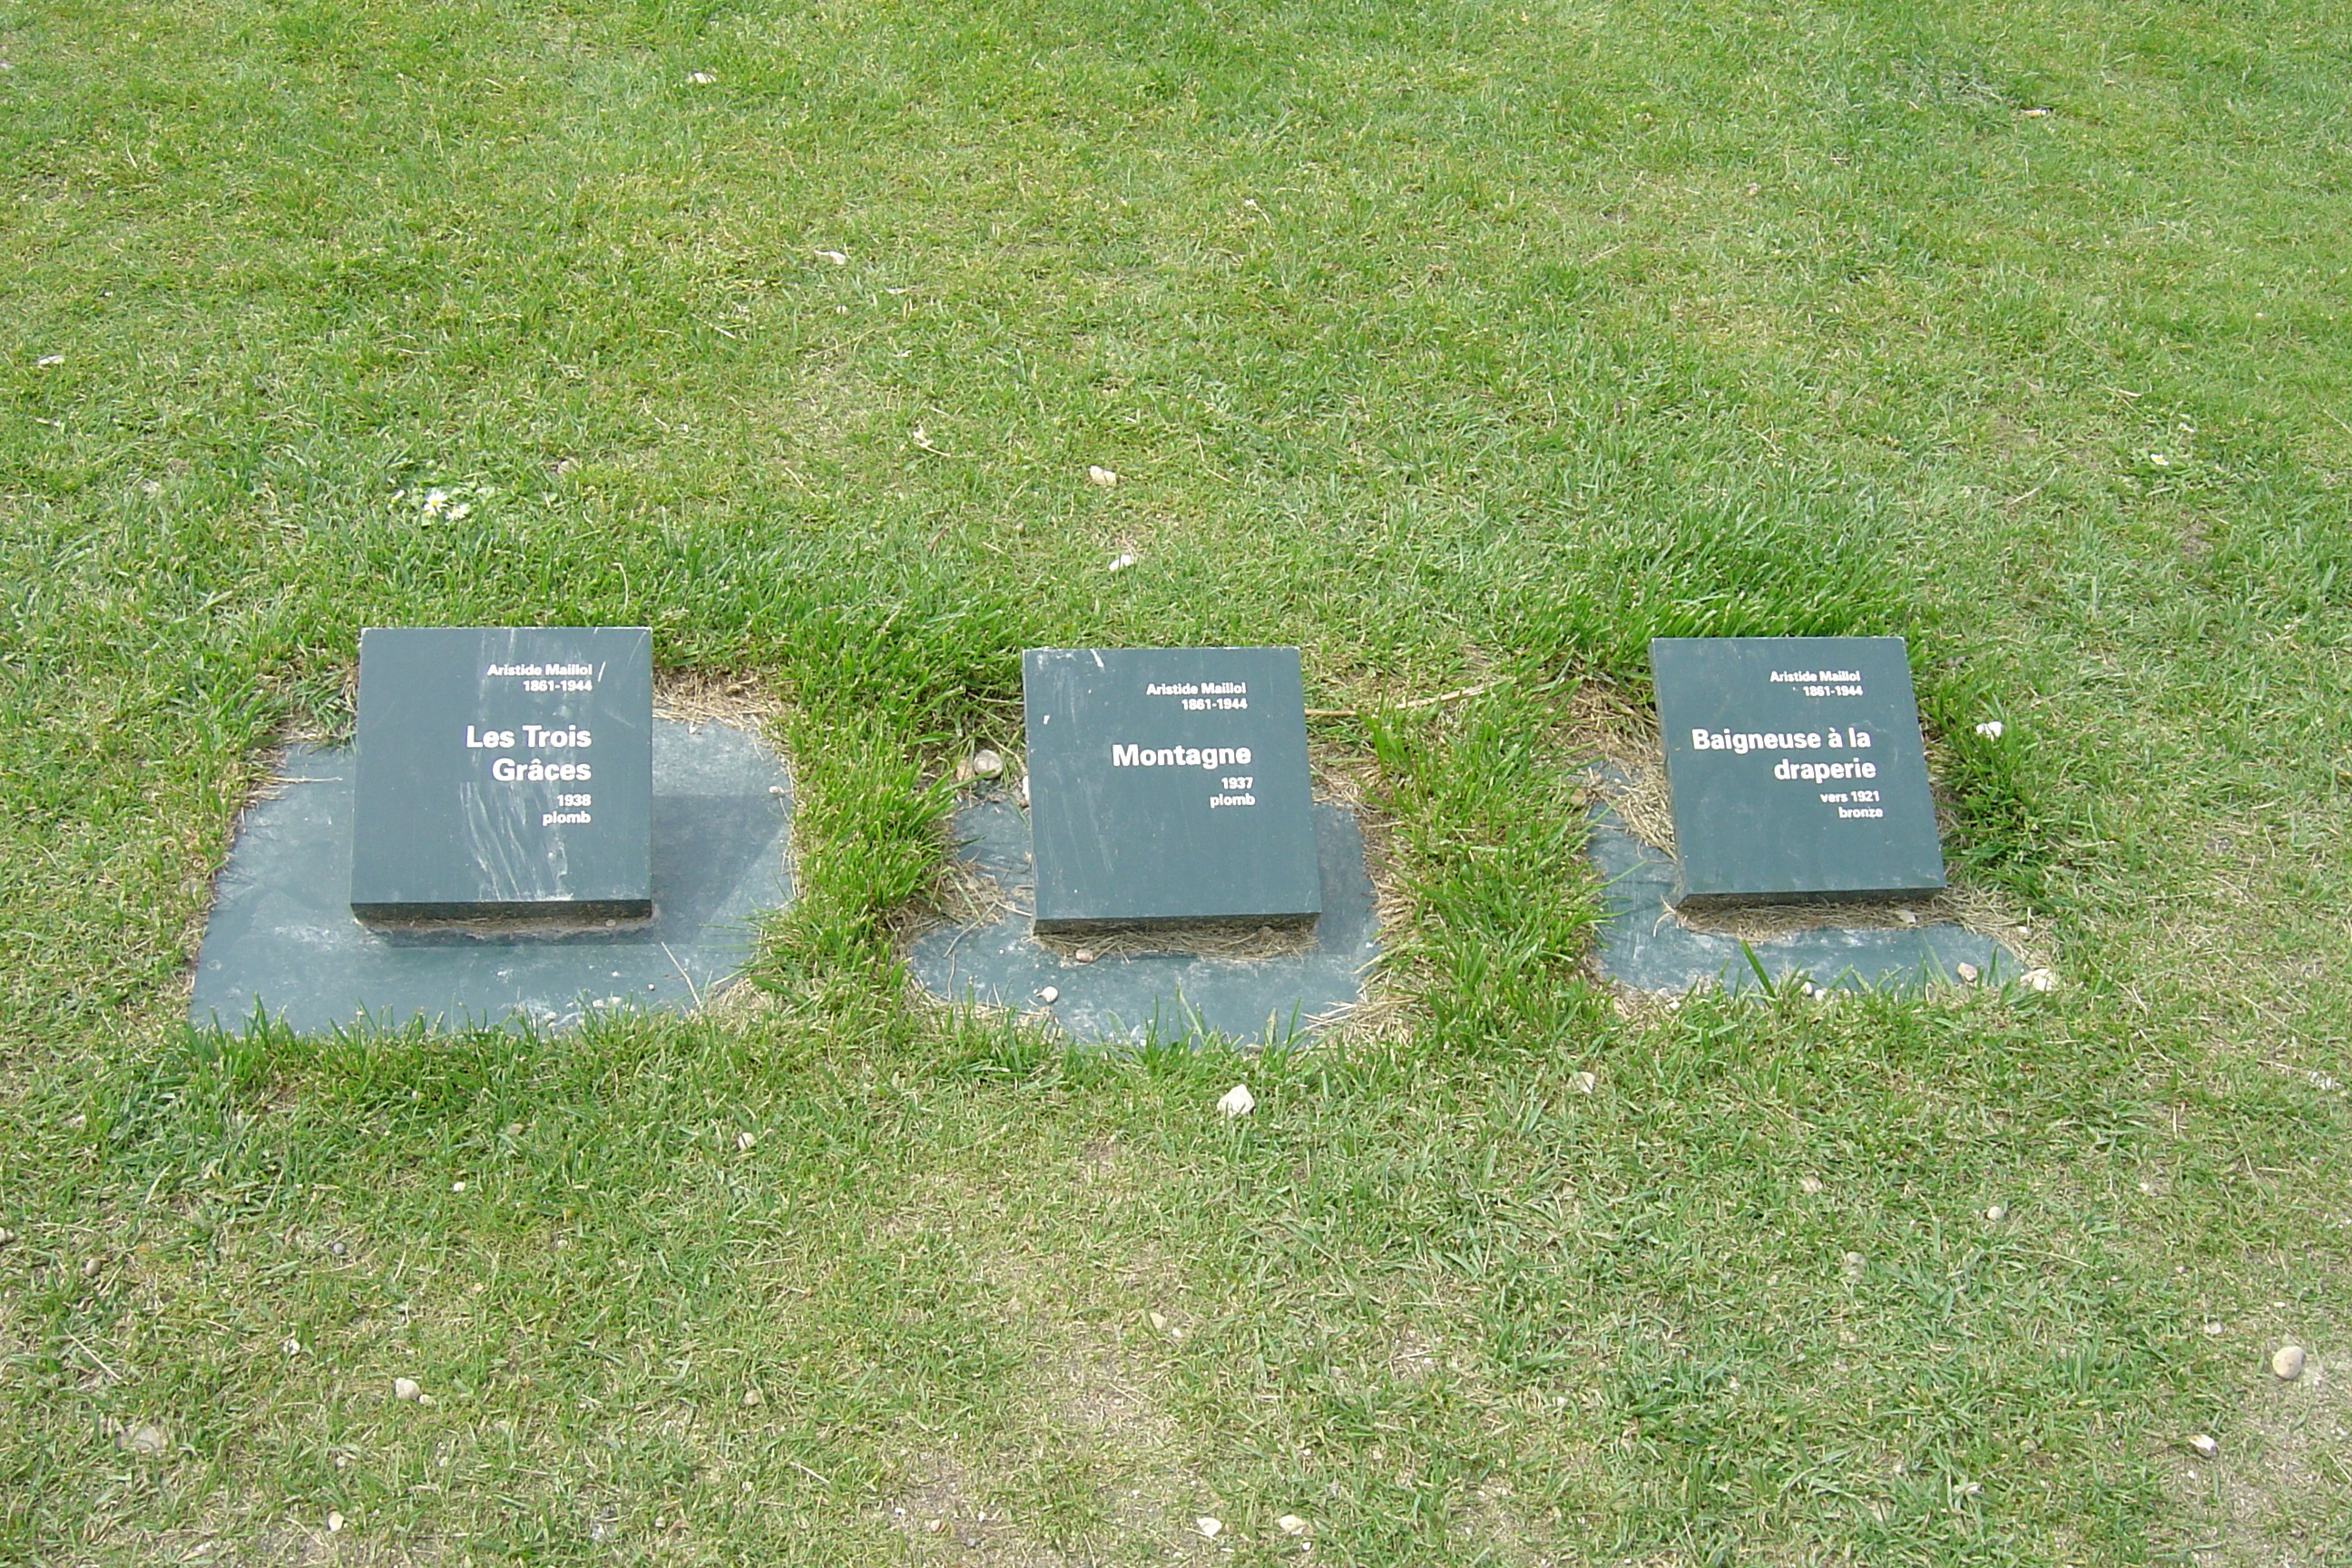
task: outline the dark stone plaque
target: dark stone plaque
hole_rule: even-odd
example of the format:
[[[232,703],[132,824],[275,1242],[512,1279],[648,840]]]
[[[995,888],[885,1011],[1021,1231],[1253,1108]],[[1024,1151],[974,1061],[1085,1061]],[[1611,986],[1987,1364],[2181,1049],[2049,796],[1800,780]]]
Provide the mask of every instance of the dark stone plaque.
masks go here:
[[[641,919],[651,915],[651,671],[649,630],[641,627],[551,628],[370,628],[362,635],[351,910],[364,921],[416,921],[532,919],[562,921]]]
[[[1035,879],[1034,929],[1047,932],[1110,924],[1226,921],[1278,923],[1311,921],[1322,909],[1298,653],[1295,647],[1028,650],[1024,657],[1025,717]]]
[[[1859,897],[1939,889],[1946,882],[1904,639],[1883,637],[1655,638],[1649,645],[1681,867],[1675,904],[1712,904],[1809,897]]]

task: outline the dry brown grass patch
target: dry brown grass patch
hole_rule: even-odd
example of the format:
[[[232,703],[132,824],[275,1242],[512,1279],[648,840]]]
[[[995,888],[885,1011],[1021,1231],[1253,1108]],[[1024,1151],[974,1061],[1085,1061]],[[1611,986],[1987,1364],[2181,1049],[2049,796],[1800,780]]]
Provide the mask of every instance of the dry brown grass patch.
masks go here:
[[[653,710],[655,718],[696,724],[716,722],[752,731],[771,740],[781,732],[784,706],[759,676],[688,667],[659,668],[655,675]]]

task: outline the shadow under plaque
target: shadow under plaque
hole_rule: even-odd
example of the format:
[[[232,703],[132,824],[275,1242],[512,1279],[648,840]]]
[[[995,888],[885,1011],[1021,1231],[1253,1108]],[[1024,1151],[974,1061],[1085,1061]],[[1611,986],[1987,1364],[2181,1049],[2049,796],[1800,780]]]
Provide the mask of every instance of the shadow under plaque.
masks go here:
[[[1362,831],[1347,810],[1318,801],[1312,809],[1323,904],[1310,947],[1255,961],[1175,952],[1109,954],[1082,964],[1038,943],[1030,928],[1034,882],[1028,816],[1010,799],[994,791],[964,804],[953,818],[962,862],[996,886],[1007,907],[985,925],[942,925],[916,939],[909,955],[910,971],[926,990],[950,1002],[1043,1012],[1071,1037],[1084,1042],[1138,1044],[1220,1037],[1255,1044],[1285,1044],[1360,1000],[1361,973],[1379,953],[1374,889],[1366,868]],[[1039,995],[1050,984],[1059,994],[1049,1005]],[[1060,938],[1076,947],[1086,939]]]
[[[1605,974],[1630,988],[1655,994],[1681,994],[1712,984],[1732,993],[1759,989],[1758,964],[1775,984],[1795,976],[1825,990],[1916,990],[1936,981],[1952,981],[1961,964],[1974,965],[1982,984],[2019,980],[2027,967],[1993,939],[1948,922],[1895,928],[1815,927],[1776,937],[1745,942],[1730,935],[1691,930],[1667,903],[1675,889],[1677,868],[1672,858],[1630,834],[1615,811],[1603,803],[1591,812],[1589,849],[1604,879],[1598,952]]]
[[[190,1002],[190,1023],[245,1034],[263,1014],[301,1033],[363,1025],[394,1030],[420,1018],[438,1026],[571,1027],[596,1009],[690,1007],[728,982],[749,958],[756,919],[792,899],[782,841],[790,813],[789,778],[776,755],[758,735],[730,725],[656,721],[652,739],[652,920],[598,930],[391,928],[363,925],[349,910],[355,771],[350,748],[290,748],[274,786],[246,810],[215,891]]]

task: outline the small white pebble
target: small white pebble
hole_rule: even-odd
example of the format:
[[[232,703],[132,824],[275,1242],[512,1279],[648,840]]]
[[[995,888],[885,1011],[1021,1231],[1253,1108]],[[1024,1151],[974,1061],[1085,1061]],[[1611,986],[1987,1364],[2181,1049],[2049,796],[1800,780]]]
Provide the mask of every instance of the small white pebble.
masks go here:
[[[1088,480],[1098,487],[1107,488],[1115,487],[1118,481],[1118,475],[1109,468],[1097,465],[1090,465],[1087,471]]]
[[[1864,1265],[1864,1258],[1859,1252],[1849,1251],[1843,1255],[1842,1263],[1846,1269],[1858,1271]]]
[[[993,750],[983,749],[977,752],[971,757],[970,764],[972,774],[979,778],[992,779],[1002,775],[1004,765],[1002,756]]]
[[[2217,1321],[2212,1321],[2205,1324],[2202,1331],[2210,1337],[2220,1337],[2226,1331],[2223,1324]]]
[[[2271,1362],[2271,1369],[2275,1376],[2283,1381],[2293,1381],[2299,1377],[2305,1368],[2307,1354],[2302,1347],[2291,1343],[2284,1346],[2273,1355]]]
[[[1920,918],[1916,912],[1909,910],[1897,910],[1897,919],[1904,926],[1917,926],[1920,922]]]
[[[1801,1193],[1809,1195],[1819,1194],[1823,1189],[1823,1184],[1816,1178],[1809,1174],[1800,1178],[1798,1184]]]
[[[1037,994],[1042,1003],[1050,1005],[1057,1001],[1060,994],[1057,987],[1048,985],[1040,989]]]
[[[758,1407],[764,1404],[764,1394],[759,1388],[752,1388],[746,1391],[742,1397],[741,1404],[747,1407]]]
[[[1131,552],[1123,552],[1110,562],[1108,571],[1116,573],[1133,567],[1139,563],[1139,558]]]
[[[2024,985],[2038,993],[2048,993],[2055,989],[2058,980],[2052,969],[2036,968],[2028,971],[2021,978]]]
[[[395,1399],[402,1402],[415,1403],[420,1400],[423,1393],[420,1384],[407,1377],[399,1377],[394,1380],[393,1387]]]
[[[1202,1536],[1209,1539],[1213,1539],[1223,1531],[1223,1526],[1219,1520],[1209,1516],[1201,1516],[1196,1519],[1196,1528]]]
[[[1570,1082],[1572,1087],[1577,1092],[1589,1095],[1596,1091],[1597,1086],[1597,1075],[1590,1070],[1580,1070],[1572,1076]]]
[[[1236,1118],[1249,1114],[1255,1108],[1256,1101],[1252,1092],[1245,1084],[1236,1084],[1217,1101],[1217,1109],[1228,1118]]]
[[[338,1533],[344,1528],[345,1519],[339,1511],[331,1511],[327,1517],[326,1527],[330,1533]]]
[[[1976,965],[1963,963],[1955,965],[1955,974],[1962,983],[1974,984],[1979,978],[1979,973]]]
[[[1986,1220],[1999,1224],[2006,1218],[2007,1211],[2005,1205],[1996,1204],[1989,1207],[1985,1212]]]
[[[2190,1436],[2188,1440],[2189,1447],[2201,1457],[2208,1459],[2217,1457],[2219,1450],[2218,1441],[2210,1435],[2200,1433]]]
[[[1095,962],[1097,956],[1091,950],[1084,949],[1076,949],[1073,954],[1073,962],[1082,964],[1087,964]]]
[[[2005,726],[2000,720],[1992,720],[1978,723],[1975,727],[1976,734],[1990,739],[2000,739],[2005,731]]]
[[[1307,1529],[1307,1522],[1302,1518],[1294,1514],[1286,1514],[1279,1517],[1276,1521],[1277,1527],[1284,1534],[1296,1536],[1304,1534]]]
[[[467,1184],[463,1180],[458,1180],[452,1183],[450,1191],[454,1193],[461,1193],[467,1190]]]
[[[749,1131],[743,1131],[737,1135],[736,1143],[739,1152],[747,1152],[753,1148],[757,1141],[756,1134]]]

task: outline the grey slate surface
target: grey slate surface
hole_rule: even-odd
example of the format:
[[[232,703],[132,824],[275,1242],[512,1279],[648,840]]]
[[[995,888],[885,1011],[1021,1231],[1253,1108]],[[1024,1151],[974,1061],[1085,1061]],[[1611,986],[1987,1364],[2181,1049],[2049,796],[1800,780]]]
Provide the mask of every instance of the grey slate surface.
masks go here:
[[[1944,887],[1943,867],[1905,642],[1898,637],[1654,638],[1649,646],[1683,877],[1677,901],[1733,902],[1750,896],[1831,896],[1930,890]]]
[[[1645,992],[1679,994],[1707,984],[1736,992],[1758,989],[1759,983],[1748,952],[1775,984],[1796,975],[1824,988],[1856,990],[1870,988],[1914,989],[1953,977],[1960,963],[1975,965],[1984,984],[2018,980],[2025,965],[1991,939],[1950,923],[1888,929],[1824,927],[1745,945],[1728,935],[1691,931],[1678,921],[1668,901],[1676,879],[1673,860],[1627,833],[1615,813],[1602,805],[1592,812],[1589,850],[1605,880],[1598,951],[1603,971],[1613,980]]]
[[[350,906],[365,918],[464,919],[557,912],[643,918],[651,896],[651,637],[646,627],[370,627],[362,634],[356,738],[357,815],[350,870]]]
[[[1311,951],[1245,963],[1171,952],[1073,963],[1039,944],[1031,933],[1030,901],[1034,890],[1029,826],[1021,807],[999,796],[967,804],[954,818],[962,858],[1002,888],[1013,907],[987,926],[940,926],[916,941],[909,965],[919,984],[946,1000],[1046,1012],[1066,1034],[1082,1042],[1133,1044],[1219,1036],[1246,1043],[1284,1042],[1316,1019],[1359,1000],[1361,973],[1378,955],[1377,918],[1360,830],[1345,809],[1319,803],[1311,804],[1322,910]],[[1038,1001],[1038,991],[1051,984],[1061,994],[1050,1008]]]
[[[1317,913],[1319,898],[1299,655],[1295,647],[1031,650],[1024,654],[1025,740],[1036,850],[1036,918],[1040,930],[1074,930],[1091,923],[1218,919],[1291,921]]]
[[[593,1006],[686,1007],[735,973],[749,955],[755,920],[792,898],[783,847],[790,805],[787,774],[760,737],[722,724],[654,723],[651,881],[656,911],[650,922],[555,937],[512,931],[492,935],[371,930],[346,908],[355,807],[352,751],[295,747],[283,762],[280,784],[247,810],[218,883],[190,999],[190,1022],[245,1033],[262,1011],[303,1033],[362,1024],[394,1029],[421,1017],[442,1026],[528,1023],[556,1030],[577,1024]]]

